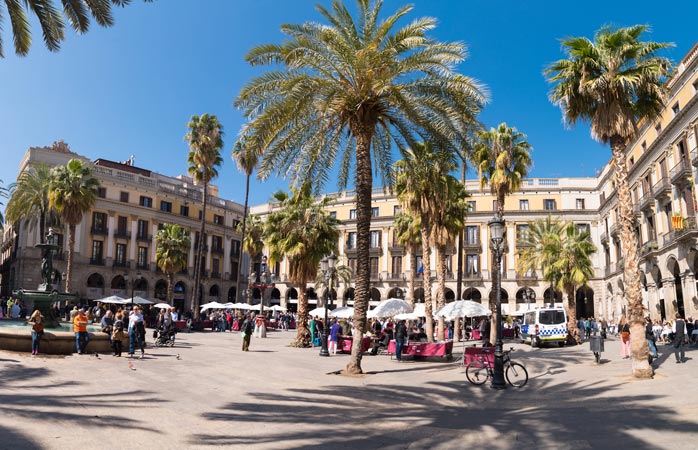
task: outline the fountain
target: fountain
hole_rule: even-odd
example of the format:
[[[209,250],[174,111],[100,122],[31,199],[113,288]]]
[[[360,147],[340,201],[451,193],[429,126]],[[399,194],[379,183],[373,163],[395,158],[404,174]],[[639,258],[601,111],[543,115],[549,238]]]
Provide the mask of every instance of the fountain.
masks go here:
[[[68,323],[61,325],[52,304],[59,301],[78,302],[79,298],[77,294],[59,292],[60,276],[56,276],[53,269],[53,253],[60,247],[54,244],[55,235],[50,228],[46,238],[47,243],[35,245],[42,250],[41,274],[42,282],[36,290],[17,289],[13,291],[13,296],[25,300],[29,311],[40,310],[42,314],[45,331],[42,338],[39,351],[43,354],[71,354],[75,352],[75,339],[72,324]],[[27,352],[31,351],[31,327],[24,322],[4,320],[0,323],[0,349]],[[89,351],[109,352],[110,347],[109,334],[101,333],[99,326],[89,325],[90,337]]]
[[[60,301],[75,301],[79,300],[79,296],[75,294],[65,293],[61,293],[57,290],[60,279],[57,280],[53,268],[53,258],[54,252],[61,248],[53,243],[55,236],[53,228],[49,228],[49,232],[46,236],[47,243],[37,244],[35,247],[42,249],[41,277],[43,282],[39,285],[37,290],[29,290],[21,289],[13,291],[13,296],[23,300],[28,303],[33,303],[33,307],[32,311],[38,309],[42,313],[44,328],[60,328],[60,324],[53,307],[53,303]]]

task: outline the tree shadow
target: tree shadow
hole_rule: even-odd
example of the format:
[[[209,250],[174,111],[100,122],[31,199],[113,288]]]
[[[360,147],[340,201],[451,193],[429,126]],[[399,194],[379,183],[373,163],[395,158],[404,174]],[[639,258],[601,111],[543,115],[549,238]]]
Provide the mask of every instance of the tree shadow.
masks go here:
[[[594,448],[604,448],[611,442],[623,442],[628,448],[641,449],[659,448],[637,436],[649,428],[667,433],[695,433],[698,429],[694,421],[683,420],[668,406],[671,402],[662,395],[651,393],[632,395],[621,389],[625,383],[606,380],[581,381],[564,383],[546,374],[554,371],[563,372],[562,364],[575,364],[583,355],[535,354],[545,362],[534,362],[532,356],[516,358],[543,375],[531,378],[526,388],[495,391],[486,386],[476,387],[464,382],[431,382],[417,386],[389,384],[359,385],[333,385],[273,392],[249,392],[249,400],[232,402],[204,414],[203,418],[216,423],[221,432],[215,434],[197,433],[188,437],[191,445],[234,446],[255,445],[293,449],[428,448],[438,443],[438,448],[464,448],[489,442],[491,448],[504,449],[554,448],[576,442]],[[248,431],[260,423],[267,424],[263,433]],[[296,426],[301,419],[304,427]]]

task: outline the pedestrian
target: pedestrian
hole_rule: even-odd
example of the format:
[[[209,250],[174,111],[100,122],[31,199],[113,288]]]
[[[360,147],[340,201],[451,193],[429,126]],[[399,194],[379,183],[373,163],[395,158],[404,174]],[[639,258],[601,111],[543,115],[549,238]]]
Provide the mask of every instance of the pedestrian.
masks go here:
[[[129,315],[129,322],[128,326],[129,338],[129,356],[131,359],[134,355],[137,344],[141,351],[140,359],[144,359],[144,346],[143,344],[145,336],[145,325],[143,316],[140,311],[140,307],[136,305]]]
[[[395,332],[395,353],[397,361],[400,362],[402,361],[402,351],[405,341],[406,336],[407,338],[407,330],[405,320],[400,320],[397,325]]]
[[[113,330],[111,338],[111,342],[114,353],[112,356],[121,357],[123,340],[125,339],[124,331],[123,312],[119,311],[115,316],[115,320],[113,326]]]
[[[35,310],[32,314],[28,323],[32,328],[31,334],[32,336],[32,355],[38,355],[39,351],[40,342],[44,332],[44,326],[42,322],[43,316],[39,310]]]
[[[605,339],[607,338],[607,334],[608,324],[604,317],[600,320],[601,336],[604,340]]]
[[[89,342],[89,334],[87,330],[87,326],[88,322],[84,309],[79,309],[75,318],[73,322],[74,326],[74,330],[76,341],[76,347],[78,354],[83,354],[86,352],[86,348]]]
[[[331,354],[336,355],[339,335],[341,331],[341,326],[338,324],[336,319],[333,319],[333,323],[329,331],[330,331],[328,339],[328,349]]]
[[[312,344],[314,346],[316,346],[316,331],[315,320],[313,316],[311,316],[308,325],[309,330]]]
[[[623,359],[630,359],[630,329],[629,325],[625,316],[621,316],[618,326],[619,331],[621,339],[621,355]]]
[[[251,339],[252,334],[254,329],[253,321],[249,313],[247,313],[241,327],[242,336],[243,340],[242,347],[242,351],[249,351],[249,347]]]
[[[676,363],[685,363],[685,355],[684,344],[687,336],[686,325],[684,321],[678,313],[672,329],[674,335],[672,344],[674,348],[674,352],[676,359]]]
[[[658,352],[656,346],[656,339],[653,330],[653,325],[649,316],[646,319],[645,331],[648,344],[649,351],[652,355],[652,358],[657,359],[658,357]]]

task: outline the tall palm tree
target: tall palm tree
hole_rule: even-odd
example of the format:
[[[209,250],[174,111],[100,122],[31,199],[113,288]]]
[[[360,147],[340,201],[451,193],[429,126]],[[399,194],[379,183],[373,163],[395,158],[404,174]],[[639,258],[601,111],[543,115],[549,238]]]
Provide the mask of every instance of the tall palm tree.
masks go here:
[[[413,307],[415,302],[414,296],[415,288],[415,282],[417,271],[417,251],[422,247],[421,232],[421,226],[419,217],[405,212],[401,212],[394,217],[394,232],[398,243],[407,249],[411,257],[411,262],[407,300]]]
[[[568,58],[551,63],[544,72],[550,82],[555,84],[550,93],[550,100],[560,107],[565,118],[570,125],[588,121],[591,127],[591,136],[596,140],[610,145],[612,152],[611,164],[619,201],[620,231],[624,264],[624,294],[628,307],[631,332],[631,353],[633,357],[632,371],[634,376],[640,378],[653,377],[653,370],[648,361],[648,347],[646,343],[636,236],[633,229],[633,214],[625,152],[626,146],[637,136],[638,122],[643,121],[650,122],[663,110],[667,91],[664,81],[671,68],[671,62],[666,58],[658,56],[658,52],[674,45],[669,43],[649,42],[640,41],[640,36],[649,29],[642,24],[625,28],[604,27],[597,31],[593,40],[583,37],[571,37],[561,41]]]
[[[317,5],[317,9],[330,25],[314,22],[281,26],[288,39],[282,44],[261,45],[250,51],[245,59],[253,65],[273,65],[273,69],[249,82],[242,90],[235,102],[249,120],[243,134],[255,137],[263,150],[259,171],[263,178],[274,172],[290,177],[293,186],[310,179],[321,185],[331,176],[334,163],[339,159],[339,189],[346,187],[351,168],[355,174],[357,221],[357,263],[354,325],[357,329],[347,373],[361,373],[361,340],[366,327],[370,282],[369,252],[373,177],[372,159],[377,163],[376,169],[387,186],[392,178],[391,145],[403,149],[427,138],[443,149],[452,149],[461,123],[472,121],[485,99],[483,89],[476,81],[452,71],[466,56],[466,47],[459,43],[442,43],[426,36],[435,25],[434,18],[420,18],[396,31],[396,22],[412,11],[412,6],[401,7],[393,15],[379,21],[383,1],[357,0],[356,20],[341,1],[333,0],[331,11]]]
[[[574,223],[568,222],[563,229],[559,255],[553,264],[554,269],[560,274],[558,285],[567,294],[568,302],[567,306],[568,312],[568,330],[578,329],[576,322],[577,317],[575,292],[577,287],[585,285],[594,275],[594,271],[591,257],[596,251],[596,247],[592,242],[588,230],[580,231]],[[576,340],[581,343],[581,335]]]
[[[285,192],[275,193],[275,199],[280,202],[280,209],[271,213],[265,223],[264,238],[270,253],[269,259],[272,263],[287,258],[289,269],[289,281],[299,287],[297,338],[297,343],[301,342],[307,330],[308,322],[307,282],[315,280],[320,260],[336,250],[336,245],[339,238],[338,220],[329,214],[327,207],[332,199],[327,196],[317,202],[311,194],[311,185],[307,183],[296,189],[292,188],[290,197]]]
[[[82,220],[84,213],[88,211],[94,206],[97,196],[97,189],[100,183],[98,179],[92,176],[92,170],[87,164],[72,158],[66,165],[54,167],[51,171],[51,178],[48,197],[50,207],[55,209],[64,223],[68,225],[68,252],[65,285],[65,292],[71,292],[72,269],[76,227]]]
[[[190,246],[190,236],[189,231],[176,224],[164,224],[162,229],[155,234],[156,248],[156,264],[167,276],[168,282],[167,301],[172,305],[174,293],[174,274],[186,268],[187,264],[187,257]]]
[[[526,136],[504,122],[497,127],[480,133],[476,144],[472,162],[477,169],[480,180],[481,190],[489,186],[491,193],[495,196],[497,203],[497,214],[500,218],[504,218],[504,203],[507,196],[519,189],[522,180],[527,174],[532,161],[530,155],[531,146],[526,140]],[[491,258],[491,278],[493,287],[497,285],[501,276],[496,267],[496,258]],[[496,291],[492,289],[489,296],[489,306],[492,311],[496,310]],[[494,342],[496,333],[495,315],[492,315],[490,342]]]
[[[242,240],[242,251],[248,253],[250,260],[250,268],[249,273],[252,275],[255,258],[261,253],[264,248],[264,243],[263,239],[264,231],[264,225],[259,216],[248,213],[247,220],[239,224],[237,229],[240,233],[244,226],[247,231]]]
[[[433,241],[436,252],[436,265],[438,286],[436,307],[440,310],[445,304],[446,281],[447,275],[446,257],[449,249],[455,246],[457,236],[464,230],[468,206],[466,199],[468,195],[463,184],[450,174],[442,175],[438,183],[434,183],[439,187],[435,201],[442,206],[435,210],[433,234]],[[439,340],[445,340],[445,325],[442,315],[439,319],[437,333]]]
[[[7,219],[11,222],[16,223],[26,218],[31,224],[38,223],[40,238],[40,242],[43,243],[45,236],[45,228],[51,214],[51,209],[49,203],[49,187],[51,179],[51,168],[45,164],[36,164],[22,172],[13,187],[11,195],[7,205],[6,212]]]
[[[453,153],[437,149],[429,143],[419,143],[404,151],[402,160],[396,162],[395,166],[396,178],[396,191],[398,200],[406,212],[419,217],[422,243],[423,284],[425,302],[426,326],[427,340],[433,341],[432,295],[431,264],[431,247],[433,240],[435,227],[438,223],[436,218],[443,206],[440,202],[445,194],[444,181],[445,175],[455,168],[455,159]]]
[[[201,279],[201,274],[205,267],[201,267],[204,245],[209,182],[218,176],[218,168],[223,162],[220,152],[223,146],[223,128],[215,115],[204,114],[200,117],[193,115],[187,126],[189,130],[184,139],[189,141],[190,150],[187,158],[189,174],[193,177],[195,183],[202,185],[202,212],[198,243],[195,262],[194,289],[191,307],[193,314],[198,318],[198,306],[200,302],[201,291],[200,287]]]
[[[111,10],[111,5],[126,6],[131,0],[62,0],[63,14],[56,6],[52,0],[31,0],[27,1],[11,0],[0,1],[0,18],[5,15],[2,10],[4,5],[12,29],[15,53],[21,56],[27,55],[31,44],[31,35],[28,14],[36,16],[43,33],[43,39],[46,46],[50,51],[59,51],[61,42],[65,39],[65,19],[67,19],[71,27],[81,35],[89,30],[90,14],[98,24],[104,27],[111,27],[114,22]],[[2,36],[0,36],[0,57],[4,57],[2,45]],[[143,0],[149,2],[153,0]]]
[[[241,241],[245,240],[246,225],[248,213],[249,190],[250,178],[256,167],[258,160],[258,154],[250,143],[245,139],[241,137],[235,144],[232,156],[236,162],[239,170],[243,171],[246,176],[245,196],[243,216],[241,231]],[[236,276],[236,288],[239,292],[240,282],[240,276],[242,272],[242,265],[238,263],[238,270]]]

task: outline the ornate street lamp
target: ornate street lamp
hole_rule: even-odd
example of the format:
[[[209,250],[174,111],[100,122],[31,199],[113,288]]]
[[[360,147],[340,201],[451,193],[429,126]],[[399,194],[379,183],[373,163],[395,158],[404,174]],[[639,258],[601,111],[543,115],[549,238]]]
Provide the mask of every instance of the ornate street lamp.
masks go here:
[[[136,275],[137,278],[134,278],[131,282],[131,309],[133,309],[134,305],[134,294],[136,281],[140,279],[141,278],[141,274],[140,270],[137,270]],[[123,276],[124,280],[127,284],[127,289],[128,287],[129,276],[128,273]]]
[[[532,288],[528,287],[523,291],[524,298],[526,302],[527,311],[530,310],[530,303],[531,301],[535,301],[536,297],[535,290],[534,292]]]
[[[503,365],[502,319],[501,308],[501,260],[505,244],[506,223],[497,213],[494,218],[488,222],[488,226],[490,233],[490,246],[496,263],[495,268],[497,276],[495,289],[496,295],[496,332],[494,368],[494,375],[492,379],[491,387],[495,389],[503,389],[507,388],[504,376]]]
[[[328,345],[329,326],[328,321],[328,312],[329,302],[331,298],[330,293],[333,288],[333,282],[336,272],[335,264],[336,264],[337,257],[333,253],[327,257],[324,257],[320,262],[320,266],[324,277],[326,286],[324,304],[324,320],[320,356],[329,356]]]

